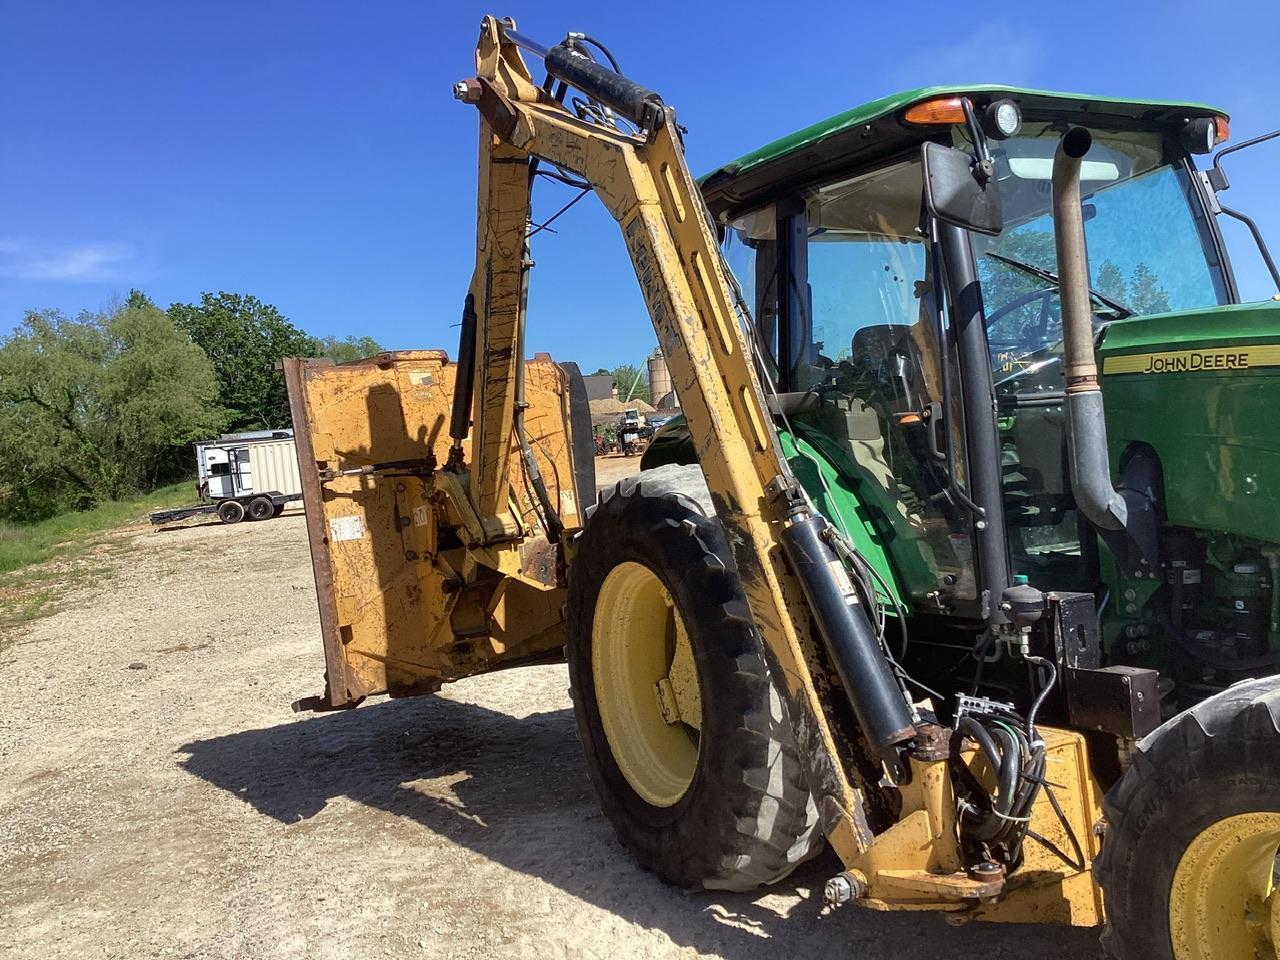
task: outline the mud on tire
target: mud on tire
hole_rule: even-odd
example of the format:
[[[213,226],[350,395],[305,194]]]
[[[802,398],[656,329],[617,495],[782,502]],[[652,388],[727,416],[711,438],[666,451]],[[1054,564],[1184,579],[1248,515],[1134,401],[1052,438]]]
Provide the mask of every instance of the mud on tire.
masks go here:
[[[623,481],[601,497],[580,538],[569,575],[567,657],[576,718],[591,778],[602,805],[620,840],[646,868],[673,883],[687,887],[745,890],[780,880],[823,846],[815,805],[804,782],[782,700],[770,679],[761,640],[755,629],[698,466],[664,466]],[[671,595],[691,641],[702,701],[701,744],[692,781],[683,796],[670,808],[650,805],[631,787],[614,758],[602,724],[593,675],[591,639],[597,595],[610,570],[627,561],[642,563],[657,575]]]

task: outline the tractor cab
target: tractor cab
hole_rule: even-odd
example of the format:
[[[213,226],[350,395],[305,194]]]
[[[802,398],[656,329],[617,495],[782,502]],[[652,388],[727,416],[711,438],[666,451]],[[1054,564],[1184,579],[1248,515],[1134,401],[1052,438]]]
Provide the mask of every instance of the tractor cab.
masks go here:
[[[1280,304],[1240,308],[1211,186],[1194,161],[1228,136],[1228,118],[1214,107],[983,87],[921,90],[877,101],[777,141],[710,174],[701,182],[738,282],[784,444],[797,474],[822,510],[884,575],[881,589],[918,627],[912,639],[953,643],[956,627],[970,632],[996,615],[1002,594],[1017,579],[1044,590],[1079,591],[1121,599],[1137,585],[1138,604],[1111,602],[1106,633],[1117,657],[1125,659],[1123,634],[1147,639],[1168,631],[1159,549],[1096,536],[1078,510],[1070,479],[1062,310],[1051,206],[1053,157],[1065,131],[1083,126],[1092,140],[1079,169],[1092,327],[1105,357],[1110,329],[1124,327],[1125,355],[1144,344],[1164,350],[1172,315],[1197,327],[1190,347],[1220,349],[1240,341],[1239,310],[1248,309],[1250,338],[1280,340]],[[1184,445],[1170,428],[1151,430],[1134,419],[1170,416],[1196,393],[1170,377],[1140,385],[1137,373],[1103,378],[1114,472],[1141,450],[1144,482],[1185,457]],[[989,159],[990,193],[998,207],[999,232],[929,227],[922,143],[938,143]],[[1185,511],[1194,564],[1206,542],[1215,541],[1223,567],[1265,571],[1272,542],[1221,542],[1223,519],[1210,516],[1209,497]],[[1280,400],[1280,383],[1267,370],[1218,367],[1212,396]],[[1188,413],[1196,424],[1228,435],[1235,426],[1209,415],[1201,404]],[[652,447],[655,457],[692,460],[691,450],[673,456],[669,438],[660,435]],[[1243,645],[1254,654],[1271,651],[1265,629]],[[1152,490],[1152,528],[1168,504]],[[1269,436],[1257,442],[1274,457],[1280,442]],[[1255,498],[1280,506],[1275,488]]]

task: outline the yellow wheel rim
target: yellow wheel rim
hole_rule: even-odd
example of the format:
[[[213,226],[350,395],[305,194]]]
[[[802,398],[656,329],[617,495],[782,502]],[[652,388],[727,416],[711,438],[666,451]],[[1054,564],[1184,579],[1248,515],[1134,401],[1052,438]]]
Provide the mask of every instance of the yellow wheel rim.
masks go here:
[[[1280,895],[1276,891],[1277,852],[1280,847],[1280,813],[1261,812],[1236,815],[1215,823],[1201,833],[1186,849],[1176,870],[1170,894],[1169,920],[1172,943],[1176,960],[1276,960],[1280,955]]]
[[[623,562],[610,571],[598,594],[592,628],[591,644],[595,694],[607,741],[620,771],[639,796],[656,807],[671,807],[682,798],[693,781],[699,753],[701,718],[701,700],[696,669],[688,634],[670,595],[656,575],[641,563]]]

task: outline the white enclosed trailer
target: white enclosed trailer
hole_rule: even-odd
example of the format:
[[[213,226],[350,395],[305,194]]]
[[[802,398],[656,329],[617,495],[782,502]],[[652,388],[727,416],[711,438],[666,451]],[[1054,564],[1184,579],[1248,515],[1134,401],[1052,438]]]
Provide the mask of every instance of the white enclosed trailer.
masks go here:
[[[200,513],[216,512],[223,523],[235,523],[247,517],[257,520],[278,516],[289,501],[301,500],[301,486],[295,445],[291,429],[222,435],[219,439],[199,442],[194,445],[197,470],[197,495],[202,502],[195,506],[153,513],[150,518],[153,524],[172,522]]]

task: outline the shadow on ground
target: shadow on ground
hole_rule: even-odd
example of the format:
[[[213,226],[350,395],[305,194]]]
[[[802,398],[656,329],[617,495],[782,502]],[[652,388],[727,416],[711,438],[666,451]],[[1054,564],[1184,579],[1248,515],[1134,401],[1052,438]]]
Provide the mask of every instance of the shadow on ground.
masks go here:
[[[570,709],[520,718],[435,696],[380,702],[353,710],[190,743],[181,748],[185,770],[228,791],[281,824],[314,817],[332,798],[343,797],[411,820],[510,869],[539,878],[579,898],[643,926],[664,931],[676,944],[736,958],[776,957],[779,950],[826,950],[829,954],[878,956],[971,958],[1022,955],[1046,959],[1096,957],[1096,934],[1087,930],[971,924],[952,928],[935,915],[881,914],[848,907],[820,919],[822,884],[840,865],[828,852],[804,866],[780,890],[803,897],[787,918],[757,902],[758,895],[678,892],[632,864],[598,808],[584,768]],[[460,803],[448,802],[413,788],[414,780],[456,776],[451,790]],[[540,833],[547,835],[543,844],[513,842]],[[611,863],[610,882],[602,882],[600,863]],[[612,868],[615,862],[630,864],[630,876]]]

